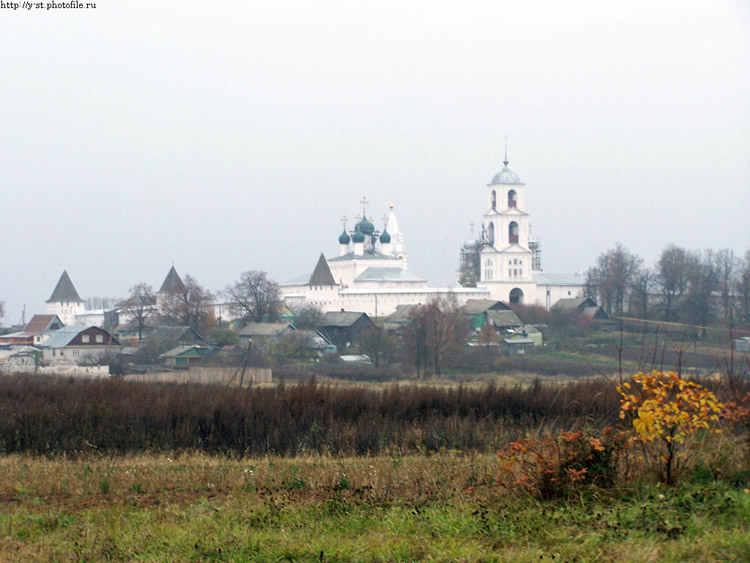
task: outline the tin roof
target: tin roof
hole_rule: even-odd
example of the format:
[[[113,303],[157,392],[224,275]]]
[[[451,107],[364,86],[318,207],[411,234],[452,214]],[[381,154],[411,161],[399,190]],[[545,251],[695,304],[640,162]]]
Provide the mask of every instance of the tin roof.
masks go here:
[[[37,335],[47,330],[56,318],[60,326],[64,326],[61,320],[55,314],[35,314],[24,328],[24,332],[31,335]]]
[[[356,282],[377,281],[382,282],[425,282],[426,280],[404,269],[393,267],[369,267],[354,280]]]
[[[80,333],[87,329],[92,328],[91,324],[84,326],[73,325],[63,327],[56,331],[52,332],[50,336],[44,344],[43,346],[47,348],[60,348],[66,346]]]

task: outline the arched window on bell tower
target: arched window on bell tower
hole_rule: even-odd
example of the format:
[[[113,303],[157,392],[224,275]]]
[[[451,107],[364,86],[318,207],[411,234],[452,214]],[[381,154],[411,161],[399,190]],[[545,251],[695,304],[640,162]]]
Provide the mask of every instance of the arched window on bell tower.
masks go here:
[[[517,222],[514,221],[509,224],[509,243],[519,243],[519,230]]]
[[[497,194],[495,190],[492,190],[491,197],[491,208],[492,210],[496,210],[497,204]]]
[[[513,208],[517,207],[517,193],[516,191],[512,189],[508,191],[508,206],[509,208]]]
[[[491,222],[489,224],[487,234],[488,232],[488,241],[490,245],[494,245],[495,233],[494,224],[495,223]]]

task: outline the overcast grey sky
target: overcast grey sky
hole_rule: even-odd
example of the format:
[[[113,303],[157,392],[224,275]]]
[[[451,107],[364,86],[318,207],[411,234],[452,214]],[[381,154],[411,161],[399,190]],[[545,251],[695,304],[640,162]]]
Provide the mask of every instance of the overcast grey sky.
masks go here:
[[[66,268],[82,297],[124,296],[132,285],[144,281],[158,288],[172,263],[212,290],[222,289],[247,269],[263,269],[279,282],[312,270],[320,252],[335,256],[342,215],[354,217],[365,194],[377,224],[392,200],[407,243],[411,269],[437,285],[453,285],[460,246],[486,208],[486,184],[502,166],[504,137],[510,136],[509,165],[527,185],[527,205],[535,234],[542,239],[544,269],[553,272],[582,270],[618,241],[651,263],[669,241],[690,248],[733,248],[739,253],[750,247],[750,63],[750,3],[745,0],[452,2],[296,2],[96,0],[97,10],[0,11],[0,300],[6,300],[6,324],[18,323],[24,303],[28,314],[42,311],[62,271]]]

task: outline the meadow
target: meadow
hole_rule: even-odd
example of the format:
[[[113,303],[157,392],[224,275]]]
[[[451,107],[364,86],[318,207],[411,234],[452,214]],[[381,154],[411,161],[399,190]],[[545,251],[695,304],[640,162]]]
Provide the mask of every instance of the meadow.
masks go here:
[[[0,553],[6,561],[558,561],[750,561],[750,467],[746,425],[723,423],[723,433],[697,431],[682,444],[673,486],[663,485],[658,452],[645,444],[615,451],[598,445],[628,426],[620,417],[620,397],[613,382],[601,377],[555,383],[530,379],[523,384],[336,383],[305,382],[254,386],[248,388],[17,376],[0,378]],[[521,451],[519,444],[532,444],[525,471],[535,479],[569,478],[551,494],[527,485],[523,471],[508,479],[502,452]],[[733,392],[719,380],[704,381],[724,400],[746,391],[746,384],[735,380]],[[570,467],[565,450],[576,438],[589,449]]]
[[[705,472],[674,488],[636,481],[612,491],[589,491],[571,498],[548,501],[506,494],[495,482],[497,463],[494,455],[444,452],[433,455],[387,455],[335,458],[329,456],[273,457],[234,459],[197,453],[179,455],[95,456],[84,459],[50,459],[15,455],[0,457],[0,552],[5,561],[406,561],[741,561],[750,559],[750,492],[738,480],[720,479]]]

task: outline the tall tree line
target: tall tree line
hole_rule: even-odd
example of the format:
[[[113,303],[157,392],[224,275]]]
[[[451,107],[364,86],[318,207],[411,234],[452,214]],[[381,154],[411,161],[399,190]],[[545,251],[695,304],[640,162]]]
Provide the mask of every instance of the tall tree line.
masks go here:
[[[664,248],[653,267],[646,266],[642,258],[618,243],[615,247],[602,253],[587,273],[585,294],[600,304],[613,317],[633,316],[645,319],[657,319],[669,322],[680,322],[703,327],[718,323],[730,327],[750,328],[750,249],[741,258],[730,249],[694,251],[672,244]]]

